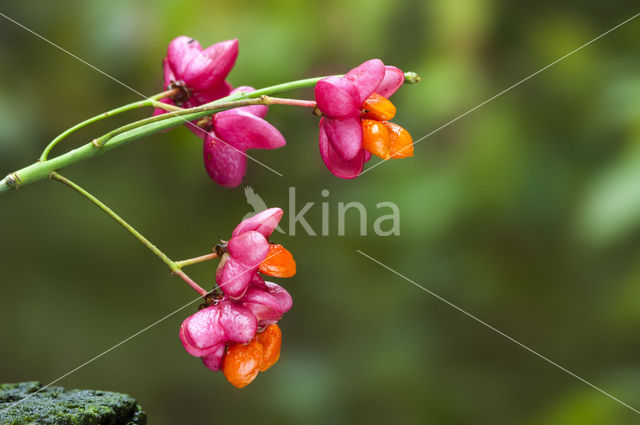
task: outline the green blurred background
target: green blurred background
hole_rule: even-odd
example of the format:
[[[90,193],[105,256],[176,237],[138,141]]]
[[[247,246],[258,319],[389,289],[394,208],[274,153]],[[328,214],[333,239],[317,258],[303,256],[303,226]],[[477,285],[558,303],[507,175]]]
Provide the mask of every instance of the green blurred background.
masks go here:
[[[288,187],[297,187],[297,207],[315,201],[308,218],[314,228],[320,229],[322,200],[330,203],[331,237],[277,236],[296,255],[298,275],[282,282],[294,296],[294,308],[281,320],[284,342],[280,363],[240,392],[185,353],[178,339],[178,326],[198,305],[194,304],[57,383],[65,386],[120,391],[134,395],[149,414],[151,424],[255,423],[638,424],[638,415],[358,254],[358,248],[637,408],[640,404],[640,73],[640,19],[625,26],[416,145],[415,158],[383,164],[354,181],[339,181],[324,168],[317,150],[317,120],[305,110],[273,106],[268,118],[287,136],[288,146],[278,151],[252,151],[252,156],[285,175],[280,177],[250,161],[246,182],[271,206],[288,207]],[[392,99],[398,108],[397,122],[419,138],[638,12],[636,1],[478,1],[386,2],[382,1],[266,2],[145,1],[27,2],[4,1],[1,11],[148,96],[161,90],[161,60],[172,37],[186,33],[206,44],[239,37],[241,53],[229,79],[232,84],[260,87],[294,79],[343,72],[373,56],[423,76],[420,85],[403,87]],[[62,185],[46,181],[0,196],[0,342],[0,382],[40,380],[46,384],[192,300],[195,294],[137,242],[93,206]],[[203,254],[250,210],[242,191],[219,188],[205,176],[199,141],[183,127],[136,142],[93,160],[65,169],[63,173],[93,192],[176,259]],[[6,20],[0,20],[0,175],[33,162],[51,138],[80,120],[138,98],[133,93]],[[401,236],[381,237],[371,234],[377,202],[394,201],[401,210]],[[346,237],[337,237],[337,203],[360,200],[368,209],[369,236],[359,236],[357,215],[352,214]],[[85,129],[63,145],[79,145],[147,111],[140,111]],[[214,264],[196,266],[190,271],[198,281],[212,285]]]

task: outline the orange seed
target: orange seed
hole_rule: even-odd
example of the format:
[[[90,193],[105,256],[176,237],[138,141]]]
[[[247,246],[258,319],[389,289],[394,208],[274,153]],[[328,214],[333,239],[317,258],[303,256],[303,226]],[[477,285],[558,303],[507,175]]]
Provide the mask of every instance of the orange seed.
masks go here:
[[[226,352],[222,364],[222,370],[225,376],[231,384],[238,388],[242,388],[252,382],[256,377],[260,369],[264,350],[261,344],[254,340],[247,344],[237,344],[229,347]]]
[[[373,93],[363,102],[362,107],[365,111],[365,118],[373,119],[379,121],[387,121],[393,119],[396,113],[396,107],[386,98],[377,93]]]
[[[383,122],[369,119],[363,119],[361,122],[362,126],[363,140],[363,148],[373,154],[383,159],[389,159],[390,155],[390,136],[389,131]]]
[[[408,131],[400,126],[390,122],[383,122],[384,126],[388,129],[390,140],[390,157],[396,159],[409,157],[413,156],[414,151],[412,138]]]
[[[266,275],[276,277],[293,277],[296,273],[296,263],[291,253],[281,245],[277,244],[270,244],[269,251],[267,257],[259,266],[259,272]]]
[[[270,324],[263,332],[256,334],[255,339],[257,341],[263,346],[263,353],[262,362],[259,371],[264,372],[276,363],[279,359],[281,347],[282,333],[277,324]]]

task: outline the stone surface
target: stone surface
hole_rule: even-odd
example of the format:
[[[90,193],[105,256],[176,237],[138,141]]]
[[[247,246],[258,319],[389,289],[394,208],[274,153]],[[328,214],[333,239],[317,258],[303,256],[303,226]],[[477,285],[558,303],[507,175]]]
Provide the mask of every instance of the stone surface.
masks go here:
[[[65,390],[61,387],[49,387],[44,390],[40,382],[25,382],[12,384],[0,384],[0,424],[5,425],[143,425],[147,423],[147,417],[135,399],[125,394],[92,390]],[[17,405],[13,405],[21,399],[26,399]]]

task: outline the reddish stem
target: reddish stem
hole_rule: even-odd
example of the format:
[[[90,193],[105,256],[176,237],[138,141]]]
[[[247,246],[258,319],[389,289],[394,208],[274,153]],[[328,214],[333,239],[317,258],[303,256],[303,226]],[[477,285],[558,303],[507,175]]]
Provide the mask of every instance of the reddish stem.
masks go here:
[[[296,99],[281,98],[273,97],[269,97],[265,96],[265,100],[267,105],[276,104],[282,105],[299,106],[304,107],[315,108],[317,105],[315,101],[302,100]]]
[[[173,272],[182,279],[188,284],[197,292],[203,297],[207,295],[209,291],[207,291],[201,287],[187,275],[183,271],[178,269]]]
[[[175,262],[176,265],[181,268],[187,266],[198,263],[211,260],[219,257],[217,253],[213,253],[204,255],[184,260],[178,261]]]

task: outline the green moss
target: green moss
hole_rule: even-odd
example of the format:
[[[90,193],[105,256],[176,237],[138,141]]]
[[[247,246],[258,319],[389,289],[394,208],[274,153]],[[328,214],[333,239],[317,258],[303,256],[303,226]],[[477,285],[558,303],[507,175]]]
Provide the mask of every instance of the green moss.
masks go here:
[[[144,425],[147,421],[146,415],[133,397],[123,394],[110,392],[90,390],[65,390],[61,387],[49,387],[42,390],[42,385],[38,382],[26,382],[11,384],[0,384],[0,424],[5,425]],[[14,403],[26,399],[18,404]]]

